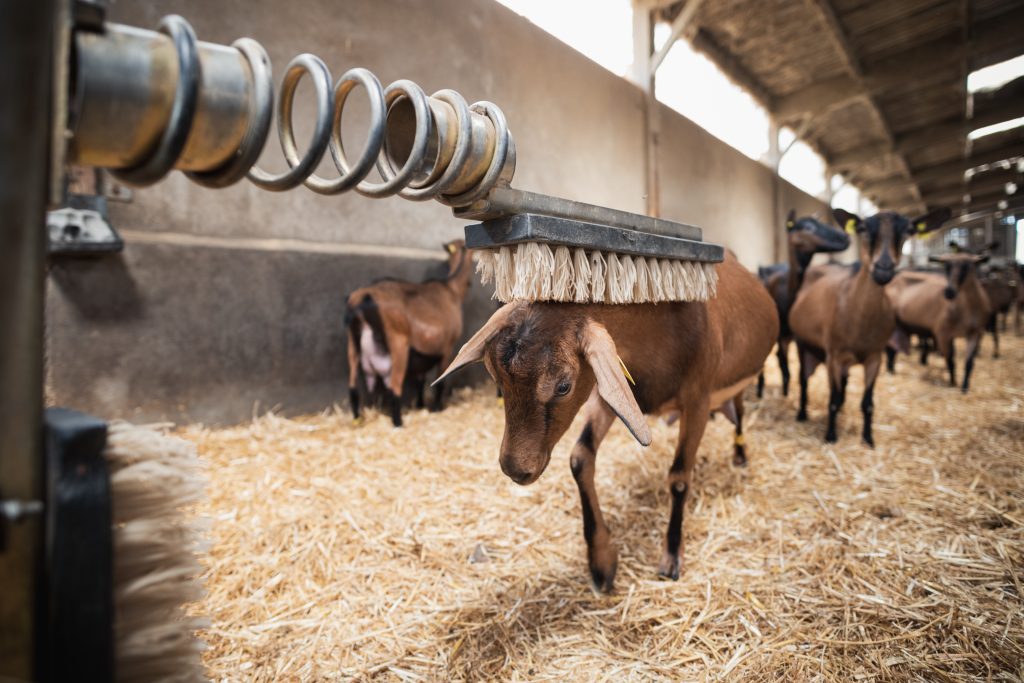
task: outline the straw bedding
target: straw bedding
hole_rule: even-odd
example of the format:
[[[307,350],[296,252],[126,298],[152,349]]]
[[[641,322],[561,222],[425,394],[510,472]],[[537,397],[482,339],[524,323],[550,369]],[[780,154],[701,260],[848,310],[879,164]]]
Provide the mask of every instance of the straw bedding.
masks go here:
[[[685,567],[679,582],[659,581],[655,575],[669,504],[664,482],[676,431],[658,421],[652,448],[640,450],[620,424],[612,429],[598,456],[598,492],[621,555],[615,595],[597,596],[589,587],[576,490],[566,461],[578,423],[555,451],[547,473],[533,486],[521,489],[501,474],[496,459],[504,418],[490,388],[460,394],[442,415],[413,411],[400,431],[379,414],[358,427],[340,410],[292,420],[269,414],[242,427],[214,430],[193,426],[181,430],[210,464],[210,499],[197,511],[212,518],[212,545],[205,560],[208,595],[191,610],[208,616],[206,665],[213,680],[551,680],[1020,681],[1024,667],[1024,339],[1006,338],[1003,359],[992,360],[988,341],[968,397],[944,386],[944,370],[936,357],[927,369],[903,356],[896,378],[882,374],[876,394],[876,450],[859,444],[860,371],[852,379],[837,447],[822,445],[827,385],[821,369],[812,381],[811,422],[795,423],[795,397],[782,399],[773,360],[766,399],[748,401],[747,434],[749,469],[731,467],[731,427],[721,417],[708,426],[685,519]]]

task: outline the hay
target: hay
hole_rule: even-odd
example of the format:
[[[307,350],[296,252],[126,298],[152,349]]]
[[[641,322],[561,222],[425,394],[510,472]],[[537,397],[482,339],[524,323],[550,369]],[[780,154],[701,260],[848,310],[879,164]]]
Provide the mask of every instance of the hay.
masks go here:
[[[1024,554],[1024,340],[1007,338],[1003,360],[979,359],[971,395],[947,389],[939,358],[927,370],[903,356],[897,378],[882,375],[876,395],[876,450],[859,445],[860,372],[852,380],[838,447],[821,444],[827,387],[821,370],[812,381],[811,422],[794,423],[795,398],[781,399],[773,363],[765,400],[747,403],[748,470],[731,467],[731,428],[720,418],[708,426],[686,515],[684,575],[675,583],[655,579],[669,503],[663,482],[674,444],[674,429],[657,422],[653,447],[641,452],[621,425],[614,426],[599,454],[598,490],[621,555],[615,595],[597,596],[589,589],[577,496],[567,463],[572,438],[564,438],[540,482],[519,488],[500,473],[496,458],[504,419],[490,389],[464,393],[441,415],[413,411],[400,431],[378,414],[359,427],[338,411],[294,420],[268,415],[232,430],[183,429],[211,466],[210,500],[200,511],[214,519],[206,576],[209,593],[193,610],[210,616],[205,662],[214,680],[742,680],[831,681],[882,680],[1020,680],[1024,671],[1024,618],[1021,568]]]

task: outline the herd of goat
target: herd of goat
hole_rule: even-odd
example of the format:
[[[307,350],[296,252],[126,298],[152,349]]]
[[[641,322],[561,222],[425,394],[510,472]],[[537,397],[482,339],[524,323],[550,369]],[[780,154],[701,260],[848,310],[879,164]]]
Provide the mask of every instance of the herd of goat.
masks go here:
[[[837,418],[845,400],[848,375],[853,365],[863,366],[862,441],[872,447],[873,392],[885,355],[889,372],[894,372],[897,352],[910,353],[912,335],[917,337],[923,364],[933,349],[945,359],[951,386],[956,386],[955,339],[965,338],[967,346],[961,389],[966,392],[983,333],[992,332],[997,356],[999,327],[1014,306],[1018,334],[1024,302],[1021,265],[983,266],[990,257],[961,250],[930,258],[936,268],[897,270],[906,240],[935,231],[950,218],[949,210],[935,210],[915,219],[887,211],[865,219],[837,208],[833,214],[839,228],[791,212],[786,223],[789,263],[760,268],[756,278],[729,253],[718,268],[718,296],[710,301],[619,305],[515,302],[502,306],[457,354],[453,353],[463,327],[462,309],[473,271],[472,255],[461,240],[446,244],[448,275],[417,283],[385,278],[350,294],[346,316],[351,410],[358,421],[362,410],[360,376],[371,395],[383,395],[395,426],[402,426],[402,395],[410,388],[423,408],[426,373],[440,367],[431,411],[443,408],[445,378],[468,364],[481,360],[504,398],[505,429],[498,456],[502,471],[519,485],[531,484],[541,476],[556,445],[582,407],[586,422],[571,452],[570,467],[579,490],[591,578],[598,590],[612,590],[618,556],[599,506],[594,480],[596,451],[617,417],[641,445],[648,446],[653,436],[644,415],[660,415],[678,424],[679,436],[667,479],[671,505],[659,575],[674,579],[680,574],[683,514],[699,446],[709,417],[721,412],[735,427],[733,465],[746,466],[743,392],[756,381],[759,398],[764,390],[763,363],[776,346],[784,396],[789,394],[789,344],[798,345],[800,399],[796,420],[807,420],[807,384],[819,363],[826,366],[830,390],[825,442],[837,441]],[[842,252],[850,246],[852,236],[858,237],[859,260],[853,264],[811,263],[815,254]]]

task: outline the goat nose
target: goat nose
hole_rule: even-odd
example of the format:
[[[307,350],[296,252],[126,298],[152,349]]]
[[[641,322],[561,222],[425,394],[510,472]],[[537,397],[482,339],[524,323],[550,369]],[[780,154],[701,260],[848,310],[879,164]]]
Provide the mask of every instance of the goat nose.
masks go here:
[[[944,295],[946,299],[951,300],[955,298],[956,294],[956,290],[952,287],[947,286],[944,290]]]
[[[511,456],[505,455],[500,458],[500,466],[503,472],[516,483],[521,485],[529,482],[533,476],[532,472],[522,469],[516,464]]]

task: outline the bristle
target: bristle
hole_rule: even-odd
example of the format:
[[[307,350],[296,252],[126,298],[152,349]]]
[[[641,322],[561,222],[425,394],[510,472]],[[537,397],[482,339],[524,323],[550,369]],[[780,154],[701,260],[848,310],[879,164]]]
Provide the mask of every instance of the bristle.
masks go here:
[[[606,284],[605,301],[612,304],[618,304],[623,303],[628,300],[628,294],[624,289],[624,269],[618,256],[611,252],[606,258],[607,269]]]
[[[573,265],[574,269],[573,286],[573,301],[580,303],[585,303],[589,301],[590,286],[591,278],[591,270],[589,258],[583,248],[576,248],[573,254]]]
[[[714,264],[680,260],[638,257],[610,252],[593,251],[539,242],[526,242],[514,246],[482,251],[478,257],[477,269],[484,284],[494,281],[494,298],[507,302],[515,300],[621,304],[672,301],[705,301],[715,296],[717,289],[717,272]]]
[[[605,301],[606,287],[606,260],[602,252],[595,250],[590,255],[591,282],[590,295],[591,302],[600,303]]]
[[[491,250],[478,250],[476,253],[476,271],[480,277],[481,284],[486,285],[495,281],[495,253]]]
[[[642,303],[652,301],[648,275],[649,271],[645,259],[641,257],[635,257],[633,261],[636,274],[636,282],[634,290],[636,301]]]
[[[501,247],[498,251],[496,259],[495,278],[495,295],[497,299],[503,302],[508,302],[512,300],[512,294],[516,279],[516,274],[515,263],[512,251],[509,247]]]
[[[205,681],[200,655],[205,645],[194,636],[196,631],[207,624],[204,619],[186,616],[182,606],[201,598],[200,567],[196,555],[202,546],[197,525],[186,518],[181,509],[198,501],[204,493],[204,480],[193,444],[143,427],[115,423],[110,426],[105,456],[110,470],[113,507],[115,582],[116,681]]]
[[[572,301],[573,274],[571,253],[567,247],[559,245],[554,252],[554,272],[552,280],[552,289],[551,296],[554,301]]]

